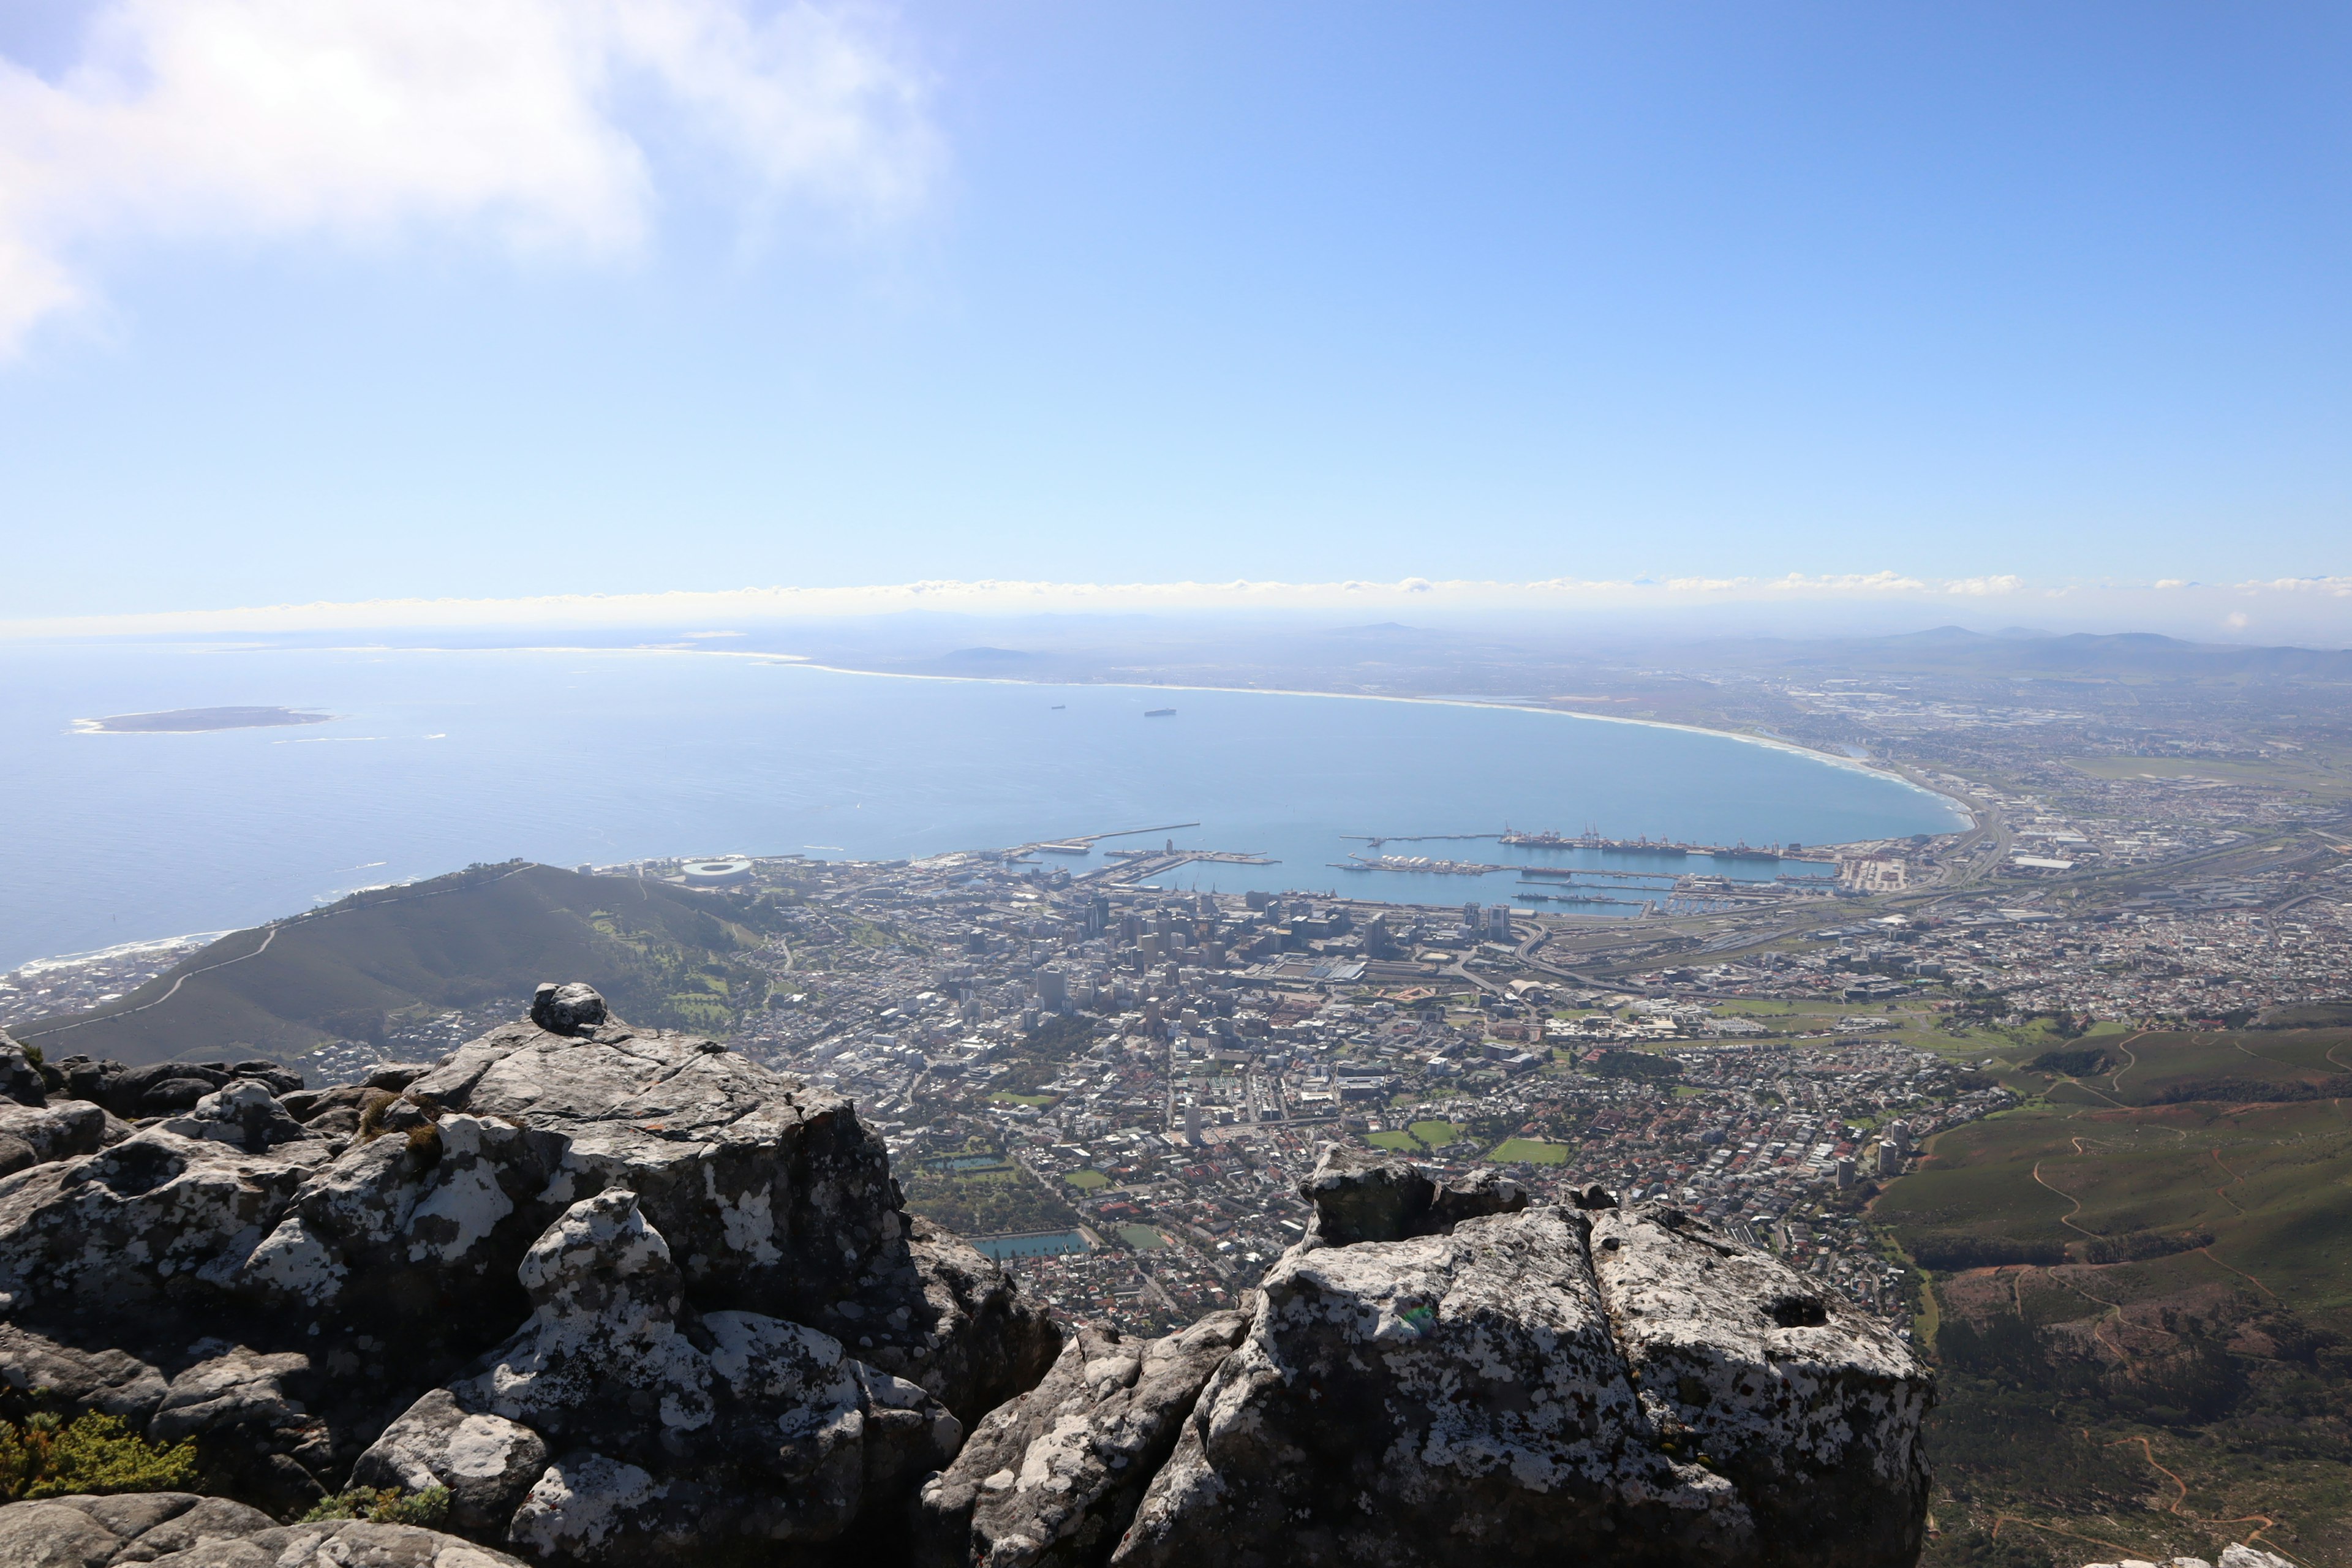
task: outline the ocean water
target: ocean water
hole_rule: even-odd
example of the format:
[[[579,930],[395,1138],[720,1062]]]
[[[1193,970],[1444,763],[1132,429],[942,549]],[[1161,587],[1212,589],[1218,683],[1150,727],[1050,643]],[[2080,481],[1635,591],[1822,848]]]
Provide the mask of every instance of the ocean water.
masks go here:
[[[1160,844],[1270,855],[1276,866],[1189,865],[1163,885],[1225,890],[1330,889],[1413,903],[1523,897],[1517,878],[1349,873],[1332,865],[1373,848],[1349,835],[1492,834],[1507,826],[1714,843],[1822,843],[1951,829],[1966,821],[1948,801],[1886,775],[1759,743],[1670,728],[1484,706],[1273,693],[904,679],[839,672],[758,657],[620,649],[417,650],[110,646],[0,646],[0,965],[186,931],[253,924],[355,889],[518,856],[561,865],[729,852],[894,858],[1178,823],[1200,825],[1102,846]],[[325,710],[332,723],[183,734],[80,733],[74,721],[131,712],[242,704]],[[1508,850],[1492,840],[1385,845],[1385,852],[1504,863],[1644,866],[1584,852]],[[1646,864],[1769,878],[1770,862]],[[1079,872],[1101,860],[1047,855],[1045,864]]]

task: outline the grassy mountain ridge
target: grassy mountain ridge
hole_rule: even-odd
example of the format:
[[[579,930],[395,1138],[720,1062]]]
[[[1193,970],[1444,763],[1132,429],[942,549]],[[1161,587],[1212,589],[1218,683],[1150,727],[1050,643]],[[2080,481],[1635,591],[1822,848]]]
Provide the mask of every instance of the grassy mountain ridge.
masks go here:
[[[2341,1095],[2352,1030],[2118,1032],[2060,1051],[2022,1044],[2002,1076],[2033,1099],[2016,1110],[1939,1133],[1919,1167],[1888,1185],[1872,1214],[1929,1275],[1942,1402],[1930,1425],[1945,1537],[1929,1563],[2216,1557],[2222,1542],[2247,1540],[2326,1568],[2352,1563],[2352,1108]]]
[[[413,885],[366,891],[306,914],[224,937],[118,1001],[89,1012],[33,1021],[16,1033],[53,1058],[79,1054],[138,1062],[266,1056],[289,1060],[330,1039],[380,1040],[406,1019],[502,1002],[518,1007],[539,980],[592,978],[620,1016],[631,1022],[724,1033],[740,1009],[765,1000],[765,973],[741,959],[773,927],[774,904],[636,879],[596,877],[527,862],[478,867]]]

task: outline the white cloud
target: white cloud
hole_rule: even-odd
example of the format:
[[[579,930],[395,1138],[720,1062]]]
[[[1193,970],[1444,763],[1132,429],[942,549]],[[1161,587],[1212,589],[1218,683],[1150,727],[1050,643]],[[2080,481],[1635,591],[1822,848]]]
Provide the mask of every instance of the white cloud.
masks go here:
[[[1073,614],[1286,613],[1361,615],[1381,610],[1433,617],[1580,612],[1690,618],[1734,609],[1837,626],[1881,625],[1885,614],[1915,609],[1925,623],[1951,616],[1958,595],[1988,627],[2020,610],[2068,605],[2065,624],[2081,629],[2164,630],[2203,636],[2228,612],[2232,630],[2253,623],[2238,605],[2258,608],[2266,636],[2339,647],[2352,642],[2352,579],[2299,579],[2185,590],[2144,583],[2036,583],[2005,574],[1945,580],[1873,573],[1765,577],[1690,577],[1654,582],[1559,578],[1535,582],[1406,578],[1396,581],[1092,583],[1014,580],[936,581],[824,587],[777,586],[622,595],[570,595],[498,599],[412,599],[322,603],[0,622],[0,638],[143,635],[236,636],[321,631],[719,626],[931,611],[980,616]],[[700,632],[696,640],[727,638],[736,633]]]
[[[35,322],[93,296],[88,260],[104,244],[128,238],[265,240],[319,236],[360,245],[421,229],[458,232],[518,249],[603,258],[626,256],[646,242],[656,197],[645,121],[672,127],[747,205],[810,197],[865,217],[899,213],[919,199],[938,157],[919,78],[864,15],[795,0],[754,10],[751,0],[104,0],[92,19],[81,60],[53,80],[0,58],[0,349],[16,343]]]

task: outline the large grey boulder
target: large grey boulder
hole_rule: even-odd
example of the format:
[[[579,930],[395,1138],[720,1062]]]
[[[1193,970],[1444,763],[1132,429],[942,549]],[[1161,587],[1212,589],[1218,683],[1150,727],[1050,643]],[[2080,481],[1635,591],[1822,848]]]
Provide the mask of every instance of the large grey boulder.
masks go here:
[[[1591,1257],[1601,1296],[1649,1424],[1664,1448],[1706,1459],[1738,1489],[1776,1558],[1809,1563],[1909,1563],[1921,1550],[1929,1478],[1920,1435],[1932,1391],[1915,1355],[1881,1321],[1833,1305],[1833,1294],[1762,1253],[1739,1247],[1667,1205],[1601,1213],[1591,1225]]]
[[[1325,1146],[1312,1173],[1298,1184],[1299,1195],[1314,1206],[1316,1216],[1307,1239],[1318,1245],[1344,1246],[1445,1233],[1461,1221],[1490,1214],[1517,1212],[1528,1206],[1529,1194],[1519,1184],[1488,1170],[1447,1182],[1436,1179],[1423,1167],[1393,1154],[1333,1144]]]
[[[183,1136],[232,1143],[251,1152],[263,1152],[275,1145],[316,1136],[280,1105],[267,1083],[254,1079],[237,1079],[199,1099],[184,1115],[164,1121],[163,1127]]]
[[[33,1106],[0,1098],[0,1177],[37,1164],[95,1152],[131,1135],[131,1129],[94,1104],[67,1101],[49,1106]]]
[[[1517,1188],[1444,1184],[1402,1160],[1334,1151],[1304,1185],[1318,1223],[1269,1272],[1251,1310],[1144,1347],[1081,1332],[1039,1387],[983,1420],[961,1455],[922,1492],[921,1560],[934,1565],[1168,1568],[1205,1562],[1242,1568],[1449,1568],[1461,1563],[1634,1568],[1903,1568],[1917,1557],[1927,1501],[1919,1426],[1932,1393],[1926,1369],[1885,1327],[1817,1291],[1801,1275],[1660,1205],[1623,1210],[1592,1194],[1573,1208],[1530,1207]]]
[[[1218,1312],[1176,1333],[1143,1342],[1094,1329],[1080,1329],[1066,1342],[1058,1361],[1036,1387],[991,1414],[974,1431],[951,1466],[925,1484],[920,1496],[917,1549],[927,1568],[959,1568],[976,1560],[995,1568],[1056,1567],[1103,1561],[1132,1520],[1145,1489],[1171,1452],[1183,1421],[1207,1381],[1241,1340],[1250,1324],[1247,1313]]]
[[[1058,1347],[1058,1334],[992,1264],[941,1235],[916,1236],[902,1210],[884,1151],[843,1098],[782,1077],[713,1042],[607,1023],[575,1037],[517,1024],[491,1032],[397,1091],[377,1091],[353,1145],[303,1186],[280,1222],[239,1267],[238,1288],[261,1306],[342,1319],[365,1332],[398,1335],[420,1315],[513,1321],[529,1309],[515,1283],[524,1250],[572,1201],[625,1186],[670,1246],[689,1298],[702,1310],[739,1308],[809,1321],[849,1342],[867,1362],[920,1384],[969,1420],[1034,1382]]]
[[[517,1559],[449,1534],[415,1527],[345,1520],[285,1527],[253,1508],[226,1500],[184,1493],[149,1493],[121,1496],[72,1496],[0,1506],[0,1568],[113,1568],[117,1564],[157,1563],[174,1568],[522,1568]]]
[[[459,1496],[465,1525],[497,1534],[535,1555],[593,1563],[662,1563],[698,1558],[731,1544],[777,1550],[837,1541],[862,1524],[893,1523],[916,1479],[951,1459],[962,1437],[961,1424],[920,1388],[854,1359],[829,1334],[749,1311],[683,1314],[682,1279],[665,1240],[625,1189],[578,1202],[530,1249],[520,1270],[535,1307],[530,1321],[477,1375],[428,1395],[391,1427],[354,1468],[361,1485],[446,1486]]]
[[[1646,1427],[1585,1256],[1581,1216],[1549,1208],[1465,1221],[1450,1234],[1353,1246],[1293,1248],[1267,1276],[1252,1332],[1213,1377],[1112,1563],[1175,1566],[1221,1553],[1226,1563],[1433,1564],[1463,1562],[1726,1564],[1757,1560],[1753,1517],[1725,1478],[1662,1451]]]
[[[589,986],[577,983],[560,984],[550,982],[538,985],[530,1011],[531,1024],[551,1034],[575,1035],[604,1025],[608,1019],[607,1006],[601,995]]]

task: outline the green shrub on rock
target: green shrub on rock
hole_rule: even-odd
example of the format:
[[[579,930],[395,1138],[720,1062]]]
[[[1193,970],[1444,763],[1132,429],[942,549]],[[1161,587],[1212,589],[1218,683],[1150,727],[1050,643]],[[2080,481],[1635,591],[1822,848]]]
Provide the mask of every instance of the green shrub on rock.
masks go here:
[[[299,1521],[306,1523],[340,1520],[358,1520],[439,1529],[447,1517],[451,1499],[447,1489],[436,1486],[411,1494],[399,1488],[355,1488],[320,1500]]]
[[[68,1423],[52,1412],[29,1415],[21,1425],[0,1419],[0,1500],[10,1501],[61,1496],[184,1489],[193,1482],[197,1469],[196,1448],[190,1441],[165,1449],[146,1443],[121,1417],[89,1412]]]

